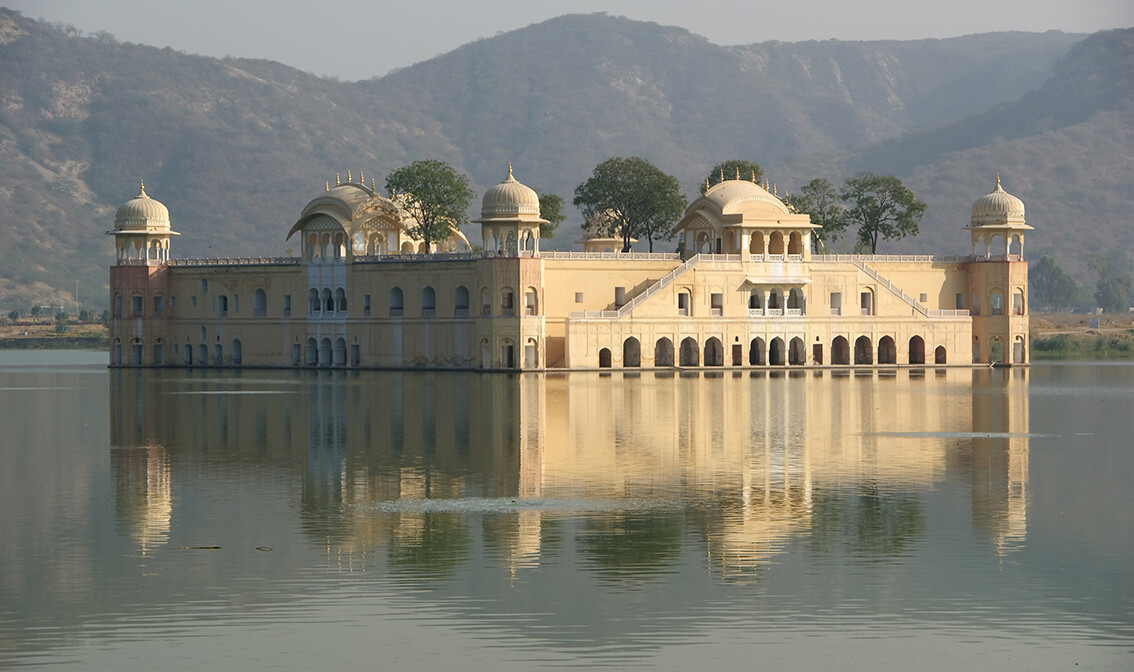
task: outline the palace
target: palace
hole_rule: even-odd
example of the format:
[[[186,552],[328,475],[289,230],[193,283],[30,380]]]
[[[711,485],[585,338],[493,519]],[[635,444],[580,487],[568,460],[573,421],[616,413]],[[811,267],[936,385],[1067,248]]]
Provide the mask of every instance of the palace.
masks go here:
[[[110,270],[111,366],[414,368],[530,370],[672,367],[820,367],[1028,364],[1027,264],[1022,255],[1026,225],[1023,203],[1000,187],[971,204],[971,256],[813,254],[813,224],[763,187],[746,180],[723,180],[689,205],[677,227],[686,254],[609,252],[612,240],[588,239],[582,252],[541,251],[537,192],[517,181],[509,168],[507,179],[484,194],[480,219],[482,250],[475,251],[459,229],[429,250],[407,234],[411,220],[402,205],[360,182],[329,185],[305,207],[287,235],[301,245],[299,257],[181,260],[170,256],[173,235],[168,209],[144,191],[118,209],[113,231],[118,258]]]

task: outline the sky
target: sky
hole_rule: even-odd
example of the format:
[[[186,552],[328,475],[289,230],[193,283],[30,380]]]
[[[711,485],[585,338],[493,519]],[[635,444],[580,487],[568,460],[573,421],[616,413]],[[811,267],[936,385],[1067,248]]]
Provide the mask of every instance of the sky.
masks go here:
[[[431,58],[478,39],[492,36],[565,14],[599,12],[685,28],[722,46],[770,41],[914,39],[952,37],[967,34],[1009,30],[1040,32],[1053,29],[1081,33],[1134,26],[1134,0],[901,0],[796,0],[776,4],[751,0],[708,0],[697,10],[689,0],[490,0],[482,3],[465,0],[358,0],[342,2],[307,0],[0,0],[0,5],[21,11],[25,17],[72,25],[87,33],[106,31],[119,40],[217,57],[227,56],[272,59],[311,73],[349,80],[366,79]]]

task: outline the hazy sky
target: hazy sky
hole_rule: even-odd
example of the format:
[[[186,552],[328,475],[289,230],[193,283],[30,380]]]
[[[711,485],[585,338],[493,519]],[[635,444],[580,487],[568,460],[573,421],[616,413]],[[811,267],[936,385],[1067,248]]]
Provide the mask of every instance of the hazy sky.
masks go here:
[[[600,12],[683,27],[721,45],[836,38],[846,40],[905,39],[952,36],[1001,30],[1085,32],[1134,26],[1134,0],[864,0],[860,2],[806,0],[772,3],[749,0],[707,0],[699,11],[687,0],[490,0],[486,2],[417,0],[348,0],[341,2],[306,0],[0,0],[0,4],[20,11],[27,17],[71,24],[86,32],[107,31],[122,41],[169,47],[198,55],[267,58],[314,73],[354,80],[380,75],[451,50],[462,44],[565,14]]]

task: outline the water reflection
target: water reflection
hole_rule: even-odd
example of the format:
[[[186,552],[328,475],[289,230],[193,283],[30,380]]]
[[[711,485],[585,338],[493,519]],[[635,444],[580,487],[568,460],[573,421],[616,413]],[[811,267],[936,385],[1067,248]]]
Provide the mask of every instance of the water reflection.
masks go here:
[[[924,540],[927,528],[926,498],[933,489],[968,482],[973,530],[1002,555],[1023,544],[1027,530],[1028,428],[1028,372],[948,370],[878,376],[768,373],[722,374],[499,375],[415,373],[145,371],[111,371],[111,455],[120,530],[128,530],[143,555],[168,539],[178,504],[171,494],[182,472],[264,469],[298,480],[298,524],[308,538],[326,548],[329,568],[357,572],[379,565],[421,579],[447,578],[477,553],[497,558],[513,572],[538,567],[546,557],[566,554],[609,581],[640,581],[673,568],[686,550],[704,558],[711,574],[732,580],[753,579],[795,539],[804,540],[813,553],[855,561],[895,561]]]

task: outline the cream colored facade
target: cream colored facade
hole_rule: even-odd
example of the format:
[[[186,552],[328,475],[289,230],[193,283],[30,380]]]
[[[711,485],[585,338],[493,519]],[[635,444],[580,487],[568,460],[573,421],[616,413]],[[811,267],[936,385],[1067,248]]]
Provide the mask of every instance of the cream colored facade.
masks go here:
[[[302,246],[297,258],[177,259],[170,254],[171,226],[167,209],[144,193],[120,207],[115,225],[116,263],[111,268],[111,366],[182,366],[426,368],[521,370],[663,367],[900,366],[1027,363],[1027,264],[1021,259],[1025,225],[1022,202],[998,188],[973,204],[969,226],[974,254],[963,257],[920,255],[815,255],[811,251],[812,223],[759,185],[743,180],[724,180],[690,205],[678,226],[688,258],[669,253],[541,252],[537,193],[515,180],[510,167],[507,179],[485,193],[479,220],[484,251],[474,251],[459,230],[428,253],[406,233],[411,222],[400,205],[361,183],[336,184],[308,203],[288,234]]]

